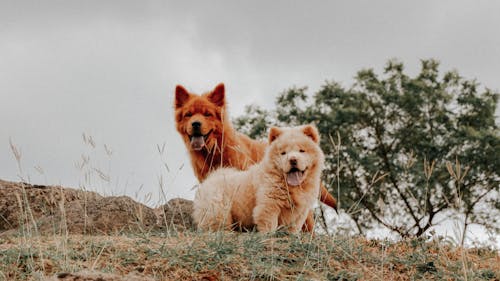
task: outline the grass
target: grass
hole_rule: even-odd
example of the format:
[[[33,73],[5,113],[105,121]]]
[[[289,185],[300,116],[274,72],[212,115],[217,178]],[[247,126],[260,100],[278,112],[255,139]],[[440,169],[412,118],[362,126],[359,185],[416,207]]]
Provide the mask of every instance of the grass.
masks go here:
[[[500,280],[500,256],[497,250],[486,248],[464,248],[448,240],[438,239],[427,241],[423,239],[410,239],[394,242],[383,240],[368,240],[362,237],[331,235],[291,235],[280,232],[270,234],[225,232],[203,233],[192,231],[177,231],[175,227],[163,231],[126,233],[111,235],[70,235],[67,230],[51,235],[43,235],[39,233],[28,201],[23,191],[23,198],[18,198],[20,209],[24,210],[20,219],[24,223],[17,233],[8,236],[0,234],[0,280],[46,280],[46,277],[65,272],[78,272],[86,270],[123,275],[134,273],[153,280],[326,280],[330,281],[375,280]],[[21,176],[21,152],[10,142]],[[94,141],[84,136],[85,142],[95,148]],[[161,193],[166,200],[162,179],[160,180]],[[68,223],[63,215],[61,222]],[[163,155],[163,150],[158,147],[159,153]],[[64,215],[64,205],[61,209]]]
[[[21,235],[0,239],[0,280],[43,280],[41,276],[51,276],[57,273],[87,270],[120,274],[135,273],[158,280],[346,280],[500,280],[500,258],[497,251],[485,248],[465,249],[451,245],[444,241],[426,241],[419,239],[396,242],[368,240],[364,238],[320,235],[306,235],[296,236],[278,232],[271,235],[227,232],[205,233],[186,231],[167,236],[162,232],[143,234],[126,234],[111,236],[74,235],[64,236],[46,236],[27,240]],[[466,277],[463,270],[463,261],[467,267]],[[462,255],[465,251],[465,261]]]

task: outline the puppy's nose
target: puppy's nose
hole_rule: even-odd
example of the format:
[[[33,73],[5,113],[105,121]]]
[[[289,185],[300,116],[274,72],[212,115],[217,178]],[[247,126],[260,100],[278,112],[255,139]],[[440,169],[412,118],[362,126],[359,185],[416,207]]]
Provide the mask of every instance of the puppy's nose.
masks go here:
[[[201,126],[201,122],[197,121],[193,122],[192,121],[192,125],[193,129],[199,129]]]
[[[297,164],[297,159],[295,158],[293,158],[289,160],[291,165],[294,166],[298,165]]]

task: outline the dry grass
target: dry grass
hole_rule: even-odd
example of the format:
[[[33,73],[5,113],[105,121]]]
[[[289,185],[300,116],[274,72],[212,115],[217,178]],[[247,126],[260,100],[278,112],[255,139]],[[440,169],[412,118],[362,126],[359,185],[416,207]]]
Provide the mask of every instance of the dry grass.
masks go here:
[[[0,242],[0,280],[43,280],[43,276],[52,276],[57,273],[94,270],[122,275],[134,273],[157,280],[467,280],[500,280],[500,258],[497,251],[488,249],[464,249],[452,246],[443,241],[426,242],[421,240],[411,240],[395,243],[384,241],[372,241],[362,238],[322,236],[295,236],[282,233],[263,235],[256,233],[199,233],[187,231],[167,236],[161,233],[149,234],[133,234],[117,236],[95,236],[87,235],[49,236],[27,239],[22,236],[3,238]],[[466,278],[463,271],[463,261],[467,264]]]
[[[179,231],[174,225],[161,232],[144,232],[139,229],[132,233],[118,235],[71,235],[67,230],[51,235],[40,234],[24,189],[23,196],[18,198],[20,209],[24,210],[22,221],[26,223],[14,234],[0,236],[0,280],[43,280],[64,272],[104,272],[125,276],[132,273],[140,278],[135,280],[160,280],[333,280],[340,281],[361,280],[500,280],[500,257],[498,251],[486,248],[466,249],[444,240],[425,241],[421,239],[406,240],[399,242],[369,240],[359,237],[320,235],[307,235],[295,236],[280,232],[268,235],[256,233],[237,233],[233,232],[201,233],[189,230]],[[21,152],[10,142],[21,176]],[[84,135],[85,142],[95,148],[93,140]],[[71,224],[64,215],[61,219],[65,225]],[[165,199],[163,184],[160,179],[161,192]],[[78,280],[118,280],[118,279],[89,279]],[[159,153],[163,154],[164,148],[158,147]],[[61,209],[65,215],[65,206],[61,204]],[[120,280],[132,280],[126,277]]]

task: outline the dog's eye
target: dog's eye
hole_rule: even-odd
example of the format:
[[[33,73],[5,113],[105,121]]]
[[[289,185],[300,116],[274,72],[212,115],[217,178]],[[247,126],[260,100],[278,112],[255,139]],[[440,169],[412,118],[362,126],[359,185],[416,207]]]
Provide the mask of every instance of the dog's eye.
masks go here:
[[[300,153],[304,153],[306,151],[304,149],[300,149],[299,151]]]
[[[192,115],[192,113],[190,112],[186,112],[188,113],[185,113],[184,117],[191,117]]]
[[[282,154],[280,155],[285,155],[287,153],[284,151],[280,153]]]
[[[209,112],[205,112],[204,115],[206,117],[210,117],[213,115]]]

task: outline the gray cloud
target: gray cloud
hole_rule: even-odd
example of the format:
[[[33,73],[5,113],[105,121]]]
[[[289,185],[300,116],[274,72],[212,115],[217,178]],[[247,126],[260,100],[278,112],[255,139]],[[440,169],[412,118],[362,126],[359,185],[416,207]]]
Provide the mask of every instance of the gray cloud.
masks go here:
[[[500,53],[499,18],[496,14],[500,7],[499,2],[440,1],[422,1],[411,3],[396,1],[315,1],[311,2],[271,1],[166,2],[162,1],[57,1],[0,2],[0,138],[0,178],[15,180],[19,173],[9,147],[9,137],[22,149],[23,174],[35,182],[60,183],[75,187],[85,182],[83,174],[74,167],[83,153],[90,156],[93,167],[103,170],[111,175],[111,183],[102,182],[94,173],[91,185],[107,193],[126,193],[133,196],[142,184],[141,197],[150,191],[158,201],[158,177],[162,177],[167,189],[167,196],[193,197],[190,187],[196,184],[184,146],[174,129],[172,106],[173,88],[179,83],[196,92],[208,91],[218,82],[226,82],[231,114],[237,116],[249,102],[270,108],[276,95],[287,87],[308,85],[314,92],[327,78],[349,84],[357,71],[366,66],[381,70],[388,58],[397,57],[405,62],[409,71],[414,74],[419,68],[419,59],[432,57],[441,60],[443,70],[457,68],[465,77],[476,78],[490,88],[499,89]],[[82,132],[93,136],[97,144],[96,150],[82,143]],[[166,155],[158,155],[156,144],[166,145]],[[103,148],[105,143],[114,150],[109,160]],[[42,166],[45,175],[40,175],[33,166]],[[163,160],[168,164],[169,172],[162,165]]]

